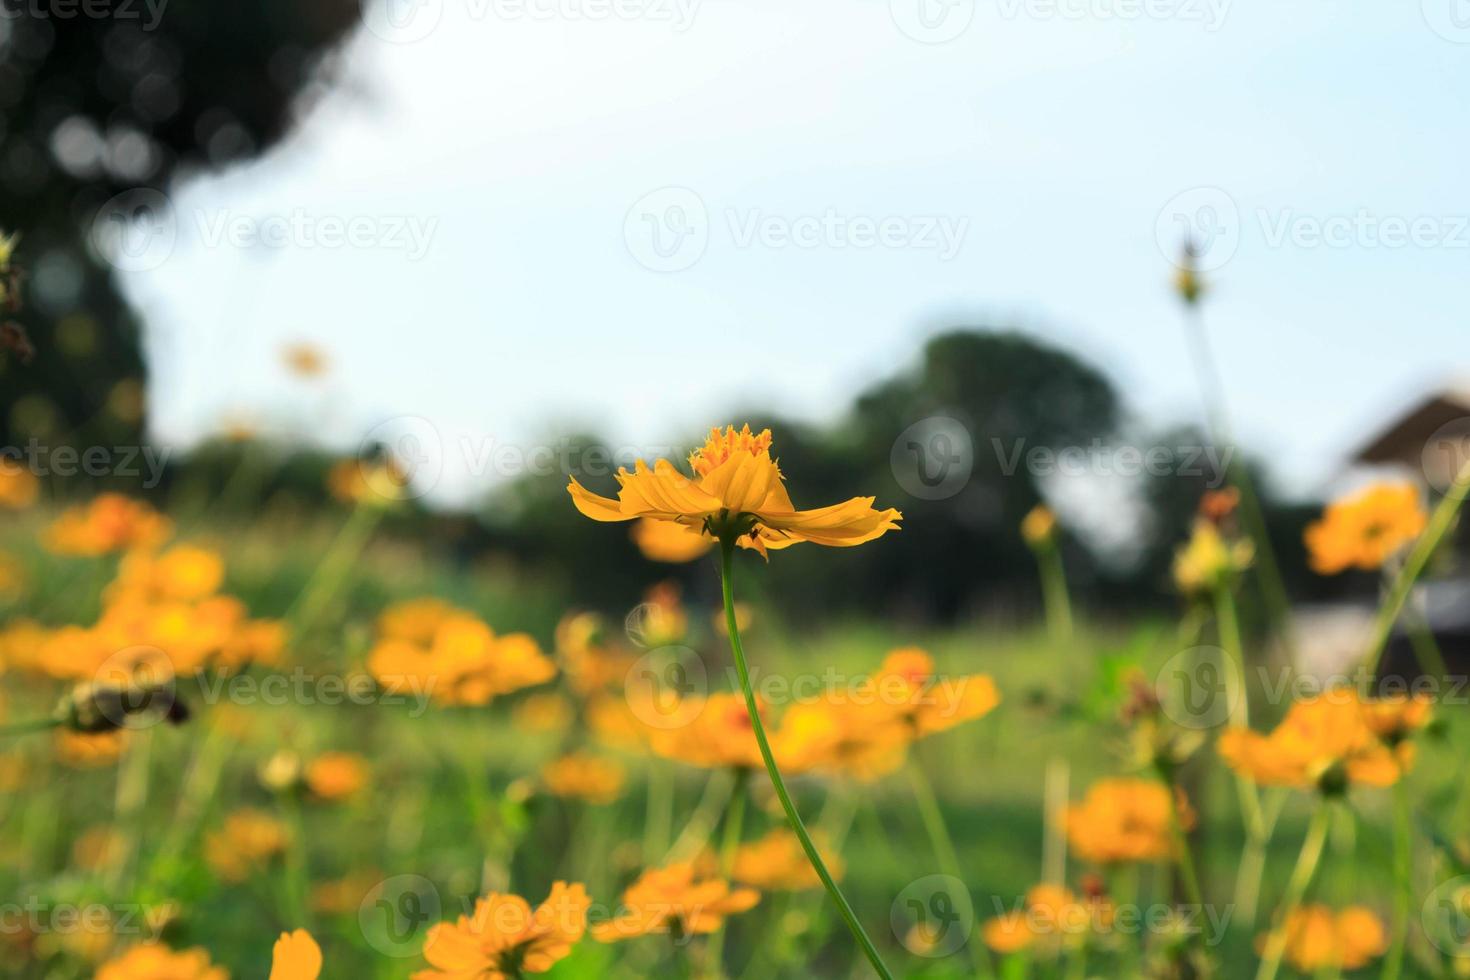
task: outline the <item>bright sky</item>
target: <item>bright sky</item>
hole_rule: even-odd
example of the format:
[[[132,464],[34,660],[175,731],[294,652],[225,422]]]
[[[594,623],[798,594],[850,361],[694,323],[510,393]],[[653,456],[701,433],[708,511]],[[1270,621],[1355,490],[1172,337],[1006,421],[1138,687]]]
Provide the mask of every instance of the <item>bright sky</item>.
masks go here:
[[[157,434],[189,442],[229,418],[251,417],[347,445],[394,416],[423,417],[446,458],[441,494],[458,496],[487,476],[486,447],[543,443],[584,424],[630,446],[687,440],[734,405],[761,400],[816,419],[840,413],[857,388],[911,360],[925,334],[962,321],[1018,325],[1094,359],[1115,376],[1133,412],[1151,423],[1197,418],[1199,405],[1169,277],[1182,214],[1212,236],[1209,321],[1243,442],[1272,456],[1288,489],[1312,491],[1348,449],[1404,400],[1469,368],[1470,204],[1464,171],[1470,152],[1470,5],[1464,0],[1358,4],[1319,0],[707,0],[395,0],[390,12],[367,0],[370,24],[343,51],[342,78],[283,145],[242,169],[190,180],[173,192],[174,244],[132,264],[127,286],[148,321]],[[309,341],[330,357],[330,374],[312,385],[286,375],[280,350]]]

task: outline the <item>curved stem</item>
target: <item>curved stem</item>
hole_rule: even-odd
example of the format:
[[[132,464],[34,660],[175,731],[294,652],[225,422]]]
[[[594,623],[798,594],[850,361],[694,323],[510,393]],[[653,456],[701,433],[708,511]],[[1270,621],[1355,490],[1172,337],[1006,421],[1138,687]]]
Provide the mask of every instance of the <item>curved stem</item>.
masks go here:
[[[1287,925],[1289,918],[1299,907],[1317,868],[1326,840],[1331,812],[1329,805],[1324,800],[1313,815],[1272,929],[1269,934],[1255,980],[1274,980],[1280,966],[1287,940]]]
[[[735,544],[733,537],[726,536],[721,539],[721,563],[722,591],[727,629],[738,676],[755,736],[765,767],[791,827],[798,838],[805,853],[847,926],[878,975],[885,980],[893,980],[893,976],[826,867],[805,826],[789,794],[775,760],[758,710],[739,633],[734,604],[732,582],[732,557]]]
[[[1380,607],[1371,640],[1364,658],[1370,679],[1376,676],[1393,626],[1401,614],[1412,589],[1454,524],[1459,511],[1470,492],[1470,460],[1457,473],[1453,483],[1435,510],[1425,531],[1416,542],[1391,586],[1386,600]]]

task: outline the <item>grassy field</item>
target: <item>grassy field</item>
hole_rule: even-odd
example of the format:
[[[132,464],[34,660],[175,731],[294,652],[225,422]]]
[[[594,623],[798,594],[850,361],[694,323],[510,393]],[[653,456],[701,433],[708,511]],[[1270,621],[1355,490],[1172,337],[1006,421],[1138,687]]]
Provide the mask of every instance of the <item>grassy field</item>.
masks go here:
[[[738,777],[604,741],[583,727],[563,677],[474,707],[391,703],[365,674],[379,614],[397,600],[435,595],[477,615],[501,634],[525,630],[549,653],[571,599],[492,560],[458,568],[423,552],[411,538],[374,534],[370,519],[344,513],[254,526],[212,526],[182,518],[174,537],[218,550],[227,569],[223,590],[242,599],[253,617],[285,619],[290,637],[280,661],[220,682],[206,676],[177,683],[190,720],[131,732],[119,754],[80,765],[62,760],[53,733],[8,735],[0,762],[0,887],[8,898],[0,928],[0,976],[82,978],[135,942],[159,937],[173,948],[202,947],[235,977],[265,977],[278,933],[307,927],[323,947],[326,977],[404,978],[425,967],[420,950],[432,922],[469,912],[477,895],[506,890],[538,903],[556,879],[585,883],[597,913],[616,910],[620,891],[645,868],[719,848]],[[1018,906],[1064,838],[1046,830],[1046,802],[1077,801],[1093,781],[1137,769],[1117,711],[1126,692],[1109,681],[1128,663],[1150,678],[1179,648],[1172,622],[1086,622],[1061,646],[1039,625],[976,623],[960,629],[918,634],[878,622],[786,623],[755,598],[745,644],[758,678],[861,677],[895,647],[923,646],[945,675],[990,674],[1003,699],[991,714],[914,744],[905,768],[872,782],[811,774],[791,780],[800,808],[845,865],[843,891],[899,976],[1126,976],[1157,968],[1134,954],[1138,936],[1107,937],[1081,956],[992,958],[977,937],[981,922]],[[584,940],[547,977],[716,976],[750,978],[870,975],[820,889],[767,893],[717,939],[649,936],[613,945]],[[1269,847],[1258,921],[1244,921],[1233,901],[1244,839],[1233,782],[1207,745],[1181,771],[1201,820],[1192,840],[1222,976],[1249,976],[1265,917],[1283,891],[1307,824],[1311,799],[1292,793]],[[53,627],[96,620],[119,558],[60,556],[40,546],[37,532],[57,515],[41,508],[7,520],[0,546],[25,573],[3,610],[8,628],[26,616]],[[1314,895],[1331,905],[1366,904],[1388,921],[1394,887],[1389,791],[1356,788],[1330,834]],[[1455,813],[1465,776],[1462,719],[1442,716],[1446,738],[1426,740],[1409,782],[1424,812]],[[1165,909],[1179,893],[1164,863],[1097,868],[1072,858],[1065,879],[1076,890],[1093,875],[1115,902]],[[574,747],[617,764],[626,776],[611,802],[564,799],[546,791],[542,768]],[[714,626],[717,568],[707,559],[710,588],[684,598],[691,646],[705,667],[710,691],[735,690],[728,648]],[[283,829],[283,842],[238,876],[223,874],[211,838],[244,808]],[[361,757],[366,776],[361,789],[331,801],[303,789],[290,768],[338,751]],[[45,716],[64,686],[13,664],[2,677],[7,724]],[[945,871],[944,847],[916,797],[915,770],[934,787],[970,908],[951,885],[937,902],[931,877]],[[740,778],[750,794],[740,836],[751,842],[784,822],[763,770]],[[911,928],[926,911],[953,918],[963,944],[949,956],[933,956]],[[741,556],[736,588],[758,597],[759,558]],[[638,652],[623,636],[622,610],[601,610],[617,645]],[[1435,952],[1415,930],[1407,976]],[[551,718],[546,693],[560,691],[571,716]],[[1417,876],[1437,869],[1421,854]]]

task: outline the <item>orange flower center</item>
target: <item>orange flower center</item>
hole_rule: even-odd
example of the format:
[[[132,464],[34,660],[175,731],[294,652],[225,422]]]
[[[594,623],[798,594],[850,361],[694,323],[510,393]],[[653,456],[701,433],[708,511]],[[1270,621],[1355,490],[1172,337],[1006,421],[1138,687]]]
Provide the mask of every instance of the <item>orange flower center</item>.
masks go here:
[[[747,423],[738,433],[733,426],[728,426],[723,433],[717,428],[712,428],[704,445],[690,454],[689,461],[691,468],[697,476],[704,476],[739,453],[745,452],[755,456],[769,453],[772,443],[772,432],[767,428],[753,435]]]

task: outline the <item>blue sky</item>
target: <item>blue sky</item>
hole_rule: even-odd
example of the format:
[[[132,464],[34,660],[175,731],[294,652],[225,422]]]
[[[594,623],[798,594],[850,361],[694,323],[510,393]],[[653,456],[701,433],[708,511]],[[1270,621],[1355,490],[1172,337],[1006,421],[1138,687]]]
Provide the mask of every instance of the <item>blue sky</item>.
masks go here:
[[[464,461],[463,445],[534,445],[586,424],[629,446],[685,440],[732,405],[764,400],[817,420],[841,412],[856,389],[911,359],[926,332],[960,321],[1016,325],[1073,348],[1113,373],[1134,415],[1151,424],[1199,417],[1198,399],[1169,279],[1174,211],[1220,227],[1208,317],[1243,443],[1272,456],[1286,489],[1308,494],[1330,477],[1344,452],[1408,397],[1470,371],[1470,203],[1465,92],[1470,89],[1470,3],[1181,0],[803,0],[626,0],[589,7],[566,0],[418,0],[389,26],[367,0],[374,22],[340,53],[340,81],[304,108],[297,132],[264,158],[224,173],[194,176],[170,191],[178,232],[171,248],[125,277],[148,326],[157,434],[187,443],[229,418],[247,417],[347,446],[388,418],[420,417],[447,449],[439,494],[460,497],[491,474]],[[281,369],[280,348],[298,340],[321,346],[333,361],[328,377],[306,386]],[[331,243],[332,221],[355,223],[357,244]],[[659,255],[652,235],[696,245]]]

